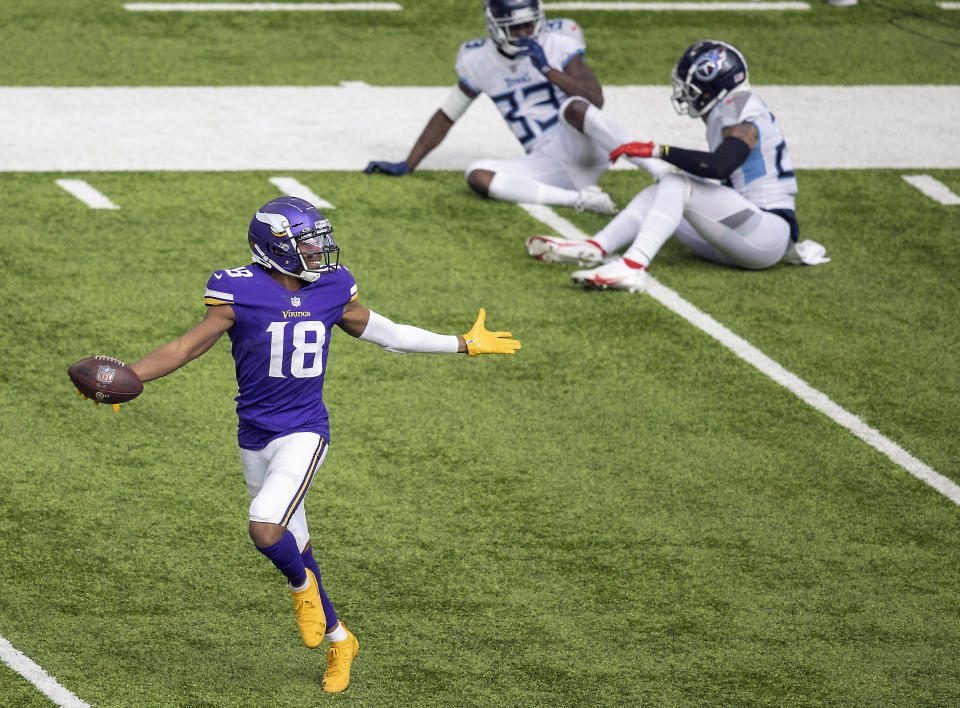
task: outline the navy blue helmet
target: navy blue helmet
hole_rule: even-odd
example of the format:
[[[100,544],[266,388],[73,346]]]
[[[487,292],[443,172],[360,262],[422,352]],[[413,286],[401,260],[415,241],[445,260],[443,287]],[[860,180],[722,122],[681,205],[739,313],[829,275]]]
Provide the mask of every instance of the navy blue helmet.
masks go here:
[[[544,15],[540,0],[485,0],[484,5],[488,31],[492,39],[500,51],[510,56],[514,56],[522,47],[513,43],[514,37],[510,29],[519,25],[532,24],[531,30],[526,36],[536,38],[542,30],[544,22]]]
[[[267,268],[271,268],[309,282],[315,281],[321,274],[337,270],[339,262],[339,248],[334,242],[330,223],[317,208],[305,200],[295,197],[286,196],[270,200],[256,212],[250,224],[248,238],[253,260]]]
[[[673,88],[672,101],[676,112],[694,117],[702,116],[711,110],[719,100],[736,89],[748,87],[748,68],[743,56],[733,45],[717,40],[708,39],[696,42],[684,52],[671,74]]]

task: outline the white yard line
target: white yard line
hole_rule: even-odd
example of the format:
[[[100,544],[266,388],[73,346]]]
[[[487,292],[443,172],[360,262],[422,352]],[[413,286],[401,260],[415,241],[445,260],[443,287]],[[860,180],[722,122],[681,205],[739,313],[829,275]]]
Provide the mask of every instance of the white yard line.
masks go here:
[[[90,706],[60,684],[41,667],[17,649],[4,637],[0,636],[0,660],[31,683],[57,705],[66,708],[90,708]]]
[[[209,12],[213,11],[228,12],[298,11],[398,11],[404,8],[397,3],[375,2],[346,2],[344,3],[129,3],[124,5],[124,10],[146,12]]]
[[[269,179],[270,183],[277,187],[283,194],[303,199],[311,203],[319,208],[335,208],[333,204],[323,199],[316,194],[308,187],[304,185],[296,179],[291,177],[274,177]]]
[[[78,179],[57,179],[56,184],[93,209],[120,209],[111,200],[86,182]]]
[[[642,11],[753,11],[776,10],[810,10],[810,5],[806,2],[792,2],[788,1],[778,2],[751,2],[746,2],[561,2],[545,3],[543,7],[547,10],[563,10]]]
[[[905,469],[912,475],[948,498],[956,505],[960,505],[960,486],[937,472],[882,434],[783,367],[745,340],[685,300],[677,293],[651,277],[647,294],[722,344],[743,360],[789,390],[806,403],[837,423]],[[574,225],[554,213],[547,225],[553,227],[559,221],[566,221],[565,237],[582,240],[588,237]],[[539,205],[520,205],[537,220],[547,207]]]
[[[938,180],[929,175],[923,174],[918,175],[903,175],[902,178],[910,184],[932,199],[944,205],[960,205],[960,197],[951,191],[948,187]]]
[[[937,2],[937,6],[942,9],[947,10],[960,10],[960,2]]]

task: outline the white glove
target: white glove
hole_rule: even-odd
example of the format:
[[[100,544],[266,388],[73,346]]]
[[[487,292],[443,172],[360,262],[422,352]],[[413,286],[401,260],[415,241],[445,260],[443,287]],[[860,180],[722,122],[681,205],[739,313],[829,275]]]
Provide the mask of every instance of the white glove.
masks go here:
[[[825,257],[825,247],[815,241],[809,240],[805,240],[798,243],[791,242],[783,258],[786,261],[794,265],[816,265],[830,262],[830,258]]]

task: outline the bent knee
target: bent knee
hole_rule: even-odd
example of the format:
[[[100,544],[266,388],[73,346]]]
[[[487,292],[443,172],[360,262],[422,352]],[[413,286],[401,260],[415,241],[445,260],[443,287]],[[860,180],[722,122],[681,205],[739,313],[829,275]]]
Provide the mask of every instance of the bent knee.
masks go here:
[[[577,130],[583,133],[583,127],[586,113],[588,109],[592,104],[582,97],[573,96],[566,99],[561,106],[560,115],[563,122]]]
[[[480,168],[467,170],[466,180],[469,187],[482,196],[488,196],[489,188],[491,182],[495,174],[493,171]]]
[[[280,540],[283,536],[286,530],[283,526],[269,522],[262,522],[251,520],[248,527],[248,532],[251,539],[258,548],[267,548]]]

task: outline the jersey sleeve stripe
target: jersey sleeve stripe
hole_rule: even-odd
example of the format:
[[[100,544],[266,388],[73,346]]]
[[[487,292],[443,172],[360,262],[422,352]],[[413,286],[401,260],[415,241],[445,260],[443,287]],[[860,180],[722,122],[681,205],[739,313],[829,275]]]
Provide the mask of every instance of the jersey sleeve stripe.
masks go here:
[[[585,50],[581,49],[575,51],[569,55],[563,60],[561,64],[561,68],[565,68],[568,63],[577,55],[585,55]]]
[[[474,93],[478,95],[483,92],[482,91],[473,87],[463,76],[458,76],[460,82]]]
[[[212,297],[232,302],[235,299],[232,293],[217,291],[211,288],[207,288],[205,294],[208,297]]]
[[[209,305],[234,304],[234,297],[232,293],[217,291],[211,288],[207,288],[205,293],[204,304]]]

